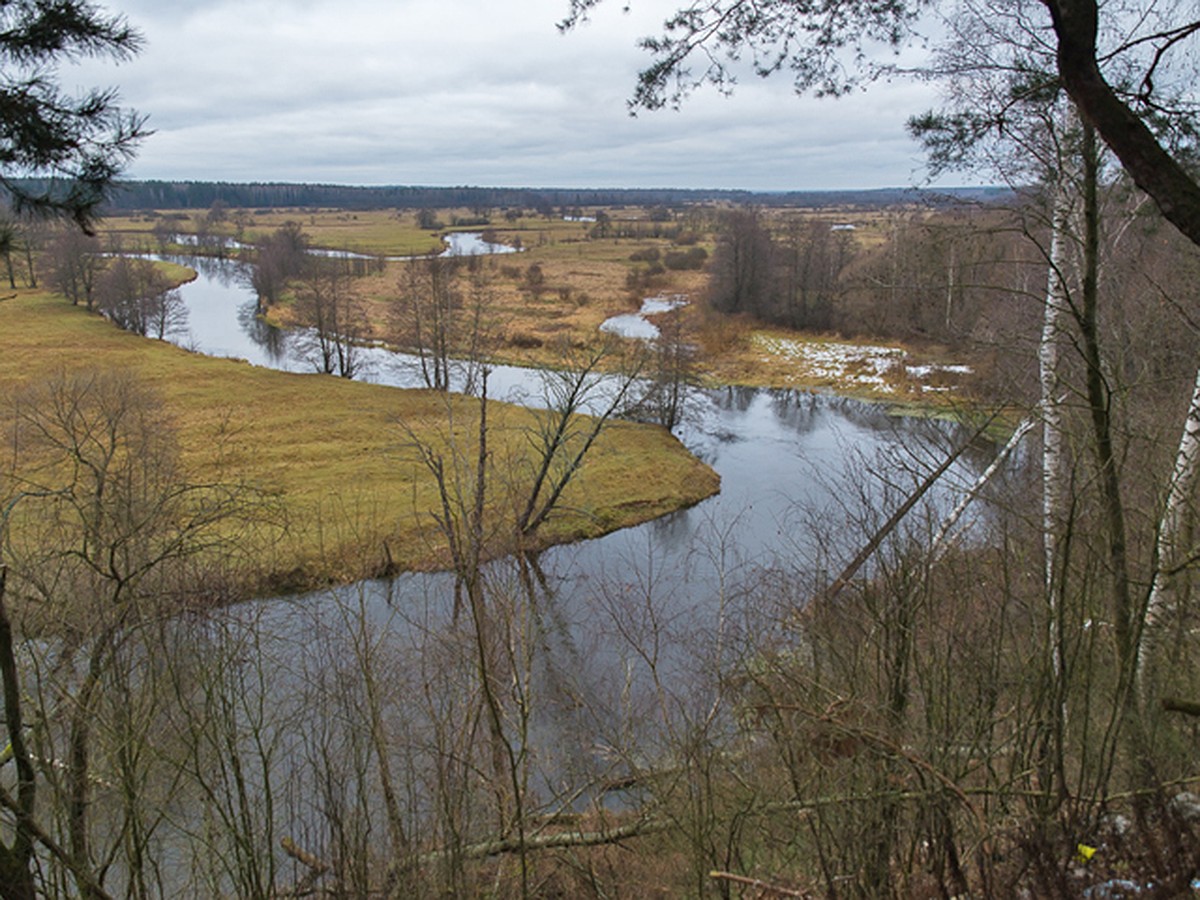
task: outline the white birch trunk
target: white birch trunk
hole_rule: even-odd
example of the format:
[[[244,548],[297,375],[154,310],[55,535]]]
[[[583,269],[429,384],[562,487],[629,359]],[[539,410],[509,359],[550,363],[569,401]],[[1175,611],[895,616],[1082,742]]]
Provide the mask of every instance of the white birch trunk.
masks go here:
[[[1065,185],[1060,184],[1055,199],[1049,260],[1048,281],[1039,351],[1040,405],[1042,412],[1042,511],[1044,563],[1044,581],[1049,617],[1049,636],[1052,667],[1057,676],[1061,669],[1059,653],[1059,607],[1056,584],[1058,573],[1058,543],[1064,499],[1063,470],[1063,421],[1060,376],[1061,340],[1068,314],[1068,300],[1065,273],[1070,205]]]
[[[1190,406],[1187,413],[1161,518],[1156,548],[1157,562],[1145,613],[1142,646],[1138,659],[1138,683],[1144,700],[1148,688],[1147,669],[1157,664],[1156,646],[1158,634],[1175,607],[1175,591],[1176,571],[1181,561],[1190,498],[1194,495],[1200,470],[1200,370],[1198,370]]]
[[[978,476],[973,484],[943,521],[930,543],[930,558],[934,561],[938,561],[949,544],[948,538],[950,533],[971,503],[1005,462],[1021,441],[1033,428],[1036,423],[1037,409],[1031,414],[1023,419],[988,467]]]
[[[951,244],[947,280],[945,311],[945,327],[947,334],[949,334],[952,316],[953,295],[955,286],[956,248],[954,244]]]

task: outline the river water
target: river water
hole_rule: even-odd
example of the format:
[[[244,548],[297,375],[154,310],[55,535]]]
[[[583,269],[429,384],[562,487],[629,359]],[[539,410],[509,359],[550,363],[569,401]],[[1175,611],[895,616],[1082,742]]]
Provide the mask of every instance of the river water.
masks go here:
[[[712,704],[713,674],[764,639],[806,601],[812,583],[837,573],[867,536],[844,525],[874,503],[878,519],[892,490],[909,488],[963,433],[954,425],[893,417],[881,406],[801,391],[726,387],[692,392],[679,438],[721,476],[721,493],[689,509],[594,540],[548,549],[527,569],[505,560],[488,570],[494,598],[524,594],[520,634],[506,645],[526,648],[511,659],[513,692],[537,695],[537,713],[526,723],[523,744],[536,759],[533,784],[545,796],[561,797],[610,775],[632,732],[640,734],[639,753],[653,755],[655,742],[640,724],[671,697],[672,709]],[[289,660],[270,680],[275,694],[293,677],[298,690],[346,659],[355,621],[397,658],[390,683],[401,699],[452,693],[443,657],[456,617],[453,580],[446,574],[408,574],[300,596],[259,601],[227,611],[261,631],[256,641],[270,659]],[[268,326],[255,316],[256,301],[237,262],[173,257],[197,270],[200,277],[180,289],[188,310],[188,329],[173,340],[196,351],[294,371],[311,371],[296,335]],[[537,370],[497,366],[489,383],[491,396],[536,405],[542,392]],[[410,358],[373,347],[364,378],[400,387],[420,384]],[[968,454],[944,478],[945,486],[931,493],[928,509],[935,510],[972,479],[981,462]],[[414,735],[432,727],[428,720],[411,721],[407,703],[394,712]],[[293,713],[300,718],[326,702],[305,697]],[[872,473],[893,482],[889,490]]]
[[[769,565],[784,557],[796,559],[797,517],[810,518],[823,508],[844,503],[846,482],[864,488],[863,467],[882,465],[885,457],[905,457],[914,466],[964,437],[961,428],[945,423],[897,417],[882,405],[804,391],[730,386],[691,391],[684,423],[675,431],[686,446],[721,475],[720,495],[661,520],[547,554],[555,558],[583,559],[588,570],[650,539],[660,549],[686,545],[703,532],[713,531],[733,537],[741,559]],[[170,337],[174,342],[207,355],[242,359],[256,365],[296,372],[314,372],[314,364],[305,356],[302,332],[279,329],[256,317],[256,300],[241,262],[193,257],[169,257],[198,271],[198,278],[180,288],[187,311],[187,329]],[[399,387],[423,387],[416,357],[376,347],[361,348],[362,380]],[[490,368],[489,393],[492,398],[536,406],[543,404],[544,384],[539,370],[497,364]],[[947,484],[962,483],[977,468],[969,459],[946,476]],[[675,302],[652,297],[646,301],[652,313]],[[653,338],[655,332],[613,328],[633,338]],[[827,550],[837,544],[837,535],[826,534]]]

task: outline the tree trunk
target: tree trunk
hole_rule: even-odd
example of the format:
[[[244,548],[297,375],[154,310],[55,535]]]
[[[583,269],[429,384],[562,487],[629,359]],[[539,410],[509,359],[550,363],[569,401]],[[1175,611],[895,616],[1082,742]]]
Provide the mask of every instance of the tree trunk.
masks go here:
[[[1098,7],[1096,0],[1043,0],[1050,14],[1057,39],[1057,63],[1062,82],[1082,115],[1113,151],[1137,186],[1154,199],[1165,218],[1193,243],[1200,247],[1200,187],[1174,158],[1161,146],[1143,120],[1118,97],[1101,73],[1097,59]]]
[[[0,565],[0,678],[2,685],[6,727],[18,774],[17,803],[19,810],[14,828],[13,844],[10,848],[0,843],[0,897],[4,900],[34,900],[36,894],[31,864],[33,856],[33,837],[28,826],[28,820],[33,815],[36,787],[35,776],[24,741],[21,700],[13,643],[12,629],[4,602],[7,567]]]
[[[1191,402],[1188,410],[1162,515],[1156,545],[1156,565],[1144,618],[1143,645],[1138,657],[1138,682],[1143,708],[1151,701],[1146,692],[1153,687],[1152,671],[1158,664],[1158,634],[1162,627],[1164,618],[1173,611],[1175,600],[1175,582],[1187,521],[1188,504],[1195,491],[1200,470],[1200,370],[1198,370]]]
[[[1053,209],[1048,279],[1039,352],[1040,401],[1042,409],[1042,512],[1043,572],[1047,619],[1047,664],[1051,687],[1054,758],[1050,763],[1055,778],[1063,788],[1062,772],[1066,674],[1062,642],[1062,612],[1059,571],[1061,565],[1059,550],[1067,492],[1063,483],[1064,435],[1060,375],[1061,341],[1070,301],[1065,273],[1070,203],[1065,176],[1060,174]]]

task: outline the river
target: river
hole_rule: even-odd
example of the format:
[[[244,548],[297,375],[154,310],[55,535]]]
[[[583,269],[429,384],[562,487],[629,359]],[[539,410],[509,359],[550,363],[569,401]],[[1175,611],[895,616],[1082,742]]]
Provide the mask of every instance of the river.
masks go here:
[[[732,386],[690,391],[686,418],[676,432],[685,445],[721,475],[721,493],[697,506],[662,519],[546,555],[591,570],[649,540],[660,549],[687,546],[707,530],[735,537],[739,558],[760,566],[797,558],[798,520],[843,501],[846,482],[862,488],[864,467],[883,465],[884,456],[921,456],[926,444],[944,448],[963,437],[962,429],[951,424],[893,416],[885,406],[820,393]],[[277,328],[256,317],[257,303],[240,262],[176,256],[163,258],[195,268],[199,277],[180,288],[187,311],[187,330],[171,336],[173,342],[208,355],[246,360],[255,365],[297,372],[312,372],[315,366],[304,356],[301,332]],[[375,347],[361,349],[362,380],[400,387],[423,387],[416,357]],[[535,406],[540,404],[544,388],[539,370],[495,364],[488,379],[491,397]],[[977,468],[969,460],[951,472],[946,482],[961,481]],[[655,331],[613,328],[632,337],[651,337]],[[655,312],[664,302],[653,298],[646,301]],[[836,545],[838,536],[826,534],[824,539]]]
[[[691,392],[680,440],[721,475],[720,495],[676,513],[593,540],[548,549],[527,567],[503,560],[488,568],[489,595],[505,682],[506,721],[526,767],[530,802],[538,810],[635,801],[598,788],[631,769],[670,754],[674,723],[702,718],[717,705],[721,671],[784,631],[788,618],[808,600],[811,584],[837,572],[867,536],[845,525],[870,506],[881,520],[885,493],[892,501],[964,434],[956,425],[894,417],[883,407],[822,394],[732,386]],[[439,795],[429,781],[449,753],[442,744],[477,720],[479,706],[459,695],[473,677],[471,631],[455,607],[453,578],[445,574],[407,574],[299,596],[259,600],[220,612],[222,624],[188,636],[188,647],[232,629],[253,636],[256,661],[237,690],[270,694],[269,713],[278,715],[276,755],[257,777],[289,796],[320,790],[323,776],[313,762],[312,735],[329,735],[343,726],[330,723],[350,692],[360,705],[364,647],[370,647],[372,669],[388,688],[385,716],[392,729],[396,771],[417,773],[407,787],[412,818],[435,816]],[[171,257],[198,270],[198,278],[180,289],[188,311],[188,329],[172,339],[196,351],[294,371],[312,370],[296,349],[304,342],[255,318],[256,301],[237,262]],[[490,380],[492,397],[536,404],[541,392],[538,371],[498,365]],[[364,378],[401,387],[420,383],[409,358],[372,347]],[[945,486],[931,494],[926,508],[944,507],[954,486],[969,483],[981,461],[968,454],[945,475]],[[315,814],[275,805],[267,826],[288,834],[319,828]],[[896,488],[882,487],[885,472]]]

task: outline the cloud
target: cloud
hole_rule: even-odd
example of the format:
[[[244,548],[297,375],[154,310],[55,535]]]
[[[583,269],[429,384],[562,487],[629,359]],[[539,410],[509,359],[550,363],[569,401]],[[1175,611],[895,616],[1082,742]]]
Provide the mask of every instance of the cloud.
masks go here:
[[[674,3],[648,0],[623,15],[618,3],[600,7],[589,23],[563,36],[554,25],[566,13],[566,0],[250,0],[202,3],[130,0],[122,11],[148,40],[141,56],[118,67],[89,61],[62,73],[84,85],[118,85],[125,103],[148,115],[155,134],[147,140],[129,174],[139,178],[538,186],[729,187],[764,189],[885,186],[910,183],[918,163],[915,146],[903,135],[904,118],[934,102],[927,88],[913,84],[880,85],[837,102],[796,98],[785,78],[745,81],[731,99],[701,90],[679,110],[628,115],[626,101],[647,58],[636,46],[637,37],[652,32]]]

